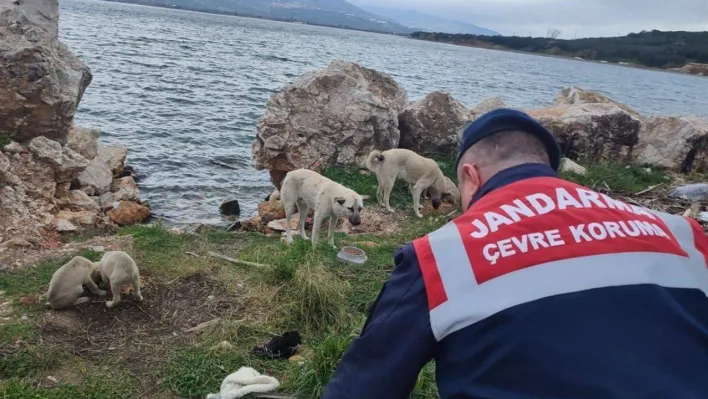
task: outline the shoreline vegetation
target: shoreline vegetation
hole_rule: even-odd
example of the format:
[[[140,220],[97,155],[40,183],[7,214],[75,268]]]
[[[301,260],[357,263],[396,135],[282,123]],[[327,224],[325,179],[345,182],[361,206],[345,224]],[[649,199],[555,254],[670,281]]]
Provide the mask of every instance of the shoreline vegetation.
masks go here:
[[[91,246],[21,271],[0,273],[0,309],[8,309],[17,316],[0,323],[0,397],[61,399],[170,398],[200,398],[217,391],[224,377],[244,365],[280,379],[281,391],[300,399],[319,398],[348,345],[359,334],[369,309],[393,268],[393,254],[396,248],[445,224],[450,207],[440,213],[427,206],[422,220],[414,217],[407,188],[399,181],[391,199],[398,215],[396,233],[352,235],[337,232],[335,239],[337,246],[354,245],[365,250],[370,260],[362,267],[346,266],[336,261],[336,251],[325,244],[313,248],[310,242],[297,239],[291,247],[282,243],[279,234],[270,236],[249,232],[230,232],[214,229],[193,233],[175,232],[163,225],[144,225],[121,228],[116,237],[131,240],[131,251],[141,270],[144,303],[133,303],[130,298],[116,309],[105,310],[105,299],[93,298],[90,304],[56,313],[43,308],[43,296],[53,271],[75,254],[96,260],[102,255]],[[652,202],[665,196],[662,187],[646,190],[669,181],[673,176],[664,170],[606,164],[588,165],[585,176],[566,171],[562,176],[622,199],[631,196],[633,201]],[[271,360],[253,356],[250,349],[285,331],[298,330],[305,340],[292,360]],[[330,168],[325,175],[356,188],[364,195],[375,195],[376,184],[374,175],[361,174],[358,168]],[[438,398],[432,363],[421,372],[412,399]],[[254,267],[209,257],[211,251],[265,267]],[[453,177],[453,159],[438,159],[446,176]],[[76,235],[72,241],[82,243],[89,237]]]
[[[702,75],[708,75],[708,58],[708,32],[662,31],[654,30],[614,37],[588,38],[567,40],[550,37],[488,36],[423,32],[415,32],[409,36],[414,39],[465,46],[574,59],[578,60],[605,63],[637,68]]]

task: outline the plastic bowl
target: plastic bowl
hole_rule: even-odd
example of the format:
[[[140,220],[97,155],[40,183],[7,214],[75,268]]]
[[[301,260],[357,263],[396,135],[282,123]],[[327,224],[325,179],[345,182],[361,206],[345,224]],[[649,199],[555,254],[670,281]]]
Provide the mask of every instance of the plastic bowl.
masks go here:
[[[365,264],[368,259],[364,251],[358,248],[349,246],[341,249],[337,256],[340,261],[357,265],[361,265]]]

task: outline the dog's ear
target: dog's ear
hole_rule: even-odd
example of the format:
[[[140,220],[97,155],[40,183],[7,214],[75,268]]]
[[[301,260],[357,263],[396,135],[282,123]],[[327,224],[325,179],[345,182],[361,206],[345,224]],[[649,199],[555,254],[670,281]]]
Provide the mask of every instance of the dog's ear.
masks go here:
[[[343,206],[345,204],[346,200],[345,198],[341,197],[335,197],[334,200],[336,202],[341,206]]]

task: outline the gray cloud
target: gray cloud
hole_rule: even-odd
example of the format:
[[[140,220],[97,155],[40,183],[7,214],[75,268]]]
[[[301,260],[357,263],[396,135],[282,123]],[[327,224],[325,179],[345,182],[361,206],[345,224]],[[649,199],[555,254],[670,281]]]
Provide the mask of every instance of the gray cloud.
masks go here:
[[[549,28],[557,28],[563,32],[561,37],[566,38],[596,36],[611,36],[652,29],[675,30],[708,31],[708,0],[353,0],[359,4],[372,4],[397,8],[407,8],[472,23],[508,34],[543,36]]]

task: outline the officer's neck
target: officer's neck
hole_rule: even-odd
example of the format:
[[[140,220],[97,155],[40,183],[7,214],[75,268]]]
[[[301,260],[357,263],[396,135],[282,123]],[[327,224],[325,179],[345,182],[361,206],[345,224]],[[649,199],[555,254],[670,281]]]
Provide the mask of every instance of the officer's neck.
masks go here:
[[[527,179],[537,177],[557,177],[556,172],[548,165],[540,163],[525,163],[506,168],[497,172],[484,182],[471,201],[470,206],[489,193],[495,190],[516,182]]]

